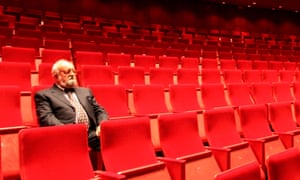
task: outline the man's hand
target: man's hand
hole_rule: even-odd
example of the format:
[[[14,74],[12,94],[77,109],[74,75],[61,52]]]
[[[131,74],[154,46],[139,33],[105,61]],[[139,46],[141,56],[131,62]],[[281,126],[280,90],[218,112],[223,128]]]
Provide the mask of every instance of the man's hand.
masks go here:
[[[100,126],[101,125],[97,126],[96,131],[96,135],[99,136],[100,136]]]

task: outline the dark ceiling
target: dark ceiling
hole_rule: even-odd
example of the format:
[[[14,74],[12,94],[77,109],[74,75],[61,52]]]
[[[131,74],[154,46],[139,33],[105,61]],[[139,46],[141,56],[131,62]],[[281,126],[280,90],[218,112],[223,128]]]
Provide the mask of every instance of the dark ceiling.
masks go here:
[[[271,10],[278,10],[289,11],[293,11],[297,13],[299,12],[300,14],[300,1],[298,0],[206,0],[204,1],[210,2],[227,5],[233,5],[237,6],[241,8],[261,8]]]

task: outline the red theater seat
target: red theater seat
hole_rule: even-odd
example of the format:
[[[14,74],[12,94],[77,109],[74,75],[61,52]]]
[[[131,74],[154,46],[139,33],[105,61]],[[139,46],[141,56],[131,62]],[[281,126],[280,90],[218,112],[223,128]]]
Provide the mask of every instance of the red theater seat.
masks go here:
[[[282,152],[270,156],[267,162],[267,171],[268,179],[271,180],[285,180],[287,179],[292,180],[296,180],[300,178],[300,173],[298,170],[300,167],[300,153],[298,148],[292,148]]]
[[[281,152],[285,150],[284,146],[278,135],[271,131],[267,116],[268,113],[266,105],[262,104],[256,104],[252,105],[245,105],[239,107],[239,114],[242,131],[243,136],[253,145],[257,147],[252,146],[254,151],[260,162],[264,165],[269,156],[276,153]],[[256,148],[260,146],[260,147],[264,149]],[[261,152],[265,152],[262,155]]]
[[[232,108],[228,107],[226,108],[221,108],[211,109],[204,112],[204,119],[205,131],[209,146],[213,153],[217,158],[217,159],[222,158],[228,159],[229,164],[229,168],[234,168],[254,161],[258,162],[256,157],[252,150],[249,143],[242,140],[238,131],[235,118],[234,111]],[[221,153],[220,150],[227,150],[227,154]],[[227,167],[221,167],[222,171]]]
[[[269,116],[269,120],[271,124],[273,129],[279,136],[284,144],[286,148],[295,147],[300,147],[300,139],[299,141],[300,135],[300,130],[297,126],[297,124],[295,120],[294,121],[294,116],[292,108],[291,103],[287,102],[278,102],[274,103],[270,103],[268,106]]]
[[[44,63],[53,63],[60,59],[65,59],[71,61],[72,59],[71,51],[69,50],[65,50],[49,49],[43,49],[41,53],[41,62]]]
[[[172,68],[150,68],[149,73],[149,78],[150,84],[160,84],[164,86],[164,87],[168,87],[169,84],[174,84],[174,72]]]
[[[35,128],[26,129],[21,131],[19,135],[19,145],[21,177],[23,179],[30,179],[35,180],[42,179],[46,180],[57,179],[75,179],[79,180],[86,179],[91,179],[95,177],[95,173],[93,170],[89,157],[86,127],[82,125],[67,125],[63,126],[59,126]]]
[[[127,89],[123,86],[119,85],[104,85],[100,84],[102,85],[91,85],[89,86],[92,90],[95,97],[98,103],[105,108],[105,109],[108,113],[110,119],[121,118],[131,116],[129,108],[128,99]]]
[[[228,170],[222,171],[218,164],[218,162],[213,154],[209,149],[204,146],[199,134],[197,120],[197,113],[180,113],[176,114],[164,115],[160,116],[158,120],[159,124],[160,140],[163,152],[166,157],[171,158],[175,158],[181,160],[185,160],[185,171],[186,179],[196,179],[200,177],[204,177],[210,179],[217,177],[217,179],[235,178],[242,177],[247,179],[252,180],[251,177],[255,179],[261,179],[261,170],[257,162],[253,162],[234,168]],[[227,164],[227,161],[223,161],[223,163]]]
[[[81,86],[95,85],[106,84],[115,84],[114,73],[112,67],[108,66],[100,65],[84,65],[80,66],[80,70],[81,70],[79,75],[78,78]]]
[[[5,62],[13,62],[26,63],[30,63],[31,67],[31,71],[36,71],[36,65],[35,63],[36,53],[34,48],[13,47],[7,46],[3,46],[2,49],[2,61]]]
[[[179,112],[192,111],[201,112],[202,110],[202,108],[200,106],[197,90],[197,88],[198,86],[194,84],[179,84],[175,85],[170,85],[169,88],[170,99],[172,107],[173,112]]]
[[[177,160],[163,160],[163,158],[157,158],[151,140],[150,121],[148,117],[141,117],[137,118],[131,118],[112,121],[104,121],[101,126],[101,149],[106,172],[110,172],[117,173],[121,175],[125,175],[127,179],[133,178],[142,179],[144,178],[155,179],[159,178],[168,180],[169,179],[173,179],[178,180],[184,177],[183,161]]]

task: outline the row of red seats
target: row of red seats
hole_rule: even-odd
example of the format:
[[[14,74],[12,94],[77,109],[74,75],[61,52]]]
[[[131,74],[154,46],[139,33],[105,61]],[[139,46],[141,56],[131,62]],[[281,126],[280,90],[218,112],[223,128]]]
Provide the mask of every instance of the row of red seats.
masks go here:
[[[274,153],[285,152],[285,148],[298,147],[286,138],[271,133],[268,123],[266,106],[262,104],[239,106],[238,113],[239,111],[242,130],[244,135],[250,143],[243,142],[238,133],[237,128],[234,111],[231,107],[218,109],[210,109],[203,112],[207,139],[209,143],[209,147],[216,159],[212,158],[209,162],[216,165],[210,166],[212,171],[197,171],[197,176],[203,174],[210,177],[221,171],[235,168],[253,161],[259,162],[263,167],[268,165],[268,161]],[[203,152],[203,145],[198,133],[197,117],[195,113],[179,114],[162,114],[158,119],[161,138],[162,148],[166,157],[176,158],[189,155],[188,153]],[[127,168],[132,168],[135,161],[124,159],[123,164],[115,165],[114,162],[129,156],[123,153],[134,153],[141,154],[145,157],[152,157],[145,153],[150,151],[133,151],[137,148],[132,144],[125,143],[121,145],[116,133],[112,138],[111,134],[114,130],[109,128],[113,124],[115,128],[124,137],[124,132],[128,131],[126,138],[132,139],[132,143],[136,143],[135,138],[130,136],[130,134],[136,137],[136,130],[139,130],[141,126],[133,126],[134,128],[128,128],[126,125],[139,122],[144,125],[150,123],[148,119],[143,120],[139,119],[136,121],[129,119],[130,120],[109,121],[103,124],[101,138],[103,145],[102,153],[104,162],[108,171],[118,172]],[[293,117],[290,103],[283,102],[281,103],[274,103],[270,105],[268,111],[271,113],[283,113],[283,115],[274,114],[271,118],[286,117],[274,121],[272,125],[273,129],[286,127],[287,124],[292,125],[293,121],[290,117]],[[168,145],[168,141],[172,141],[170,133],[171,131],[166,128],[174,128],[176,136],[173,136],[175,142],[180,143],[186,143],[183,147],[182,144],[176,148],[171,148],[172,144]],[[225,148],[227,152],[231,154],[229,161],[223,159],[228,156],[216,153],[216,149],[212,148]],[[186,168],[186,177],[195,175],[195,168]],[[111,149],[112,147],[127,148],[132,146],[132,151],[120,151],[120,149]],[[274,125],[280,120],[284,120],[284,126]],[[182,137],[178,137],[178,130],[185,132]],[[295,104],[295,112],[299,114],[299,105]],[[187,144],[186,138],[194,142],[192,147],[190,143]],[[266,139],[266,141],[258,141],[256,145],[254,139]],[[30,151],[24,151],[27,149],[21,148],[21,152],[33,153]],[[147,144],[151,143],[151,139],[148,133],[148,137]],[[109,156],[105,153],[115,153],[115,156]],[[204,167],[207,167],[207,161],[203,159]],[[160,125],[167,122],[172,123],[163,125],[163,129]],[[116,142],[119,146],[110,146]],[[21,161],[27,157],[21,155]],[[257,150],[252,152],[250,146]],[[164,138],[164,130],[168,132]],[[145,141],[137,141],[142,145]],[[182,157],[182,160],[191,160],[190,158],[186,159]],[[289,136],[292,138],[297,138],[297,136]],[[254,126],[258,131],[253,131]],[[140,140],[145,136],[139,136]],[[279,138],[283,138],[283,144]],[[257,145],[263,142],[263,146]],[[259,147],[265,149],[260,151]],[[198,159],[196,155],[193,159]],[[23,170],[22,175],[26,174]],[[36,141],[40,143],[45,141]],[[208,156],[199,156],[203,158]],[[286,122],[287,118],[290,122]],[[197,144],[197,148],[193,145]],[[35,156],[27,156],[30,157],[37,157]],[[43,131],[41,129],[36,131]],[[135,133],[128,133],[131,131]],[[163,145],[165,141],[167,144]],[[280,129],[278,132],[282,132]],[[121,154],[116,152],[122,152]]]

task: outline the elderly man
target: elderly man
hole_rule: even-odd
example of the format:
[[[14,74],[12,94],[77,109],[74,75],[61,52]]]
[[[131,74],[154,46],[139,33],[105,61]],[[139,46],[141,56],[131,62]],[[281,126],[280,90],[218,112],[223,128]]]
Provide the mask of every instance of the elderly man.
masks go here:
[[[90,89],[81,87],[78,87],[75,68],[72,62],[65,60],[59,60],[53,64],[52,69],[52,75],[54,79],[54,84],[51,88],[39,91],[35,94],[34,98],[36,106],[36,111],[39,122],[41,126],[52,126],[70,124],[85,124],[87,127],[88,135],[88,139],[89,145],[92,150],[99,151],[100,149],[100,142],[99,138],[100,126],[101,121],[108,119],[108,116],[104,108],[99,105],[96,101]]]

